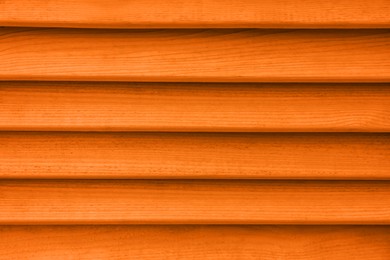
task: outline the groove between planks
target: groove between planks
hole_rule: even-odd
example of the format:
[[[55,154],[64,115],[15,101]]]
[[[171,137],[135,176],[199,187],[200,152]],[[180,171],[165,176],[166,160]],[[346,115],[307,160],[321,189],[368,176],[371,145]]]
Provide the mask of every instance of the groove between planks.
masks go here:
[[[50,132],[1,132],[0,139],[0,178],[68,178],[103,178],[172,179],[182,178],[187,179],[224,179],[374,179],[390,179],[390,134],[296,134],[266,133],[260,134],[186,133],[72,133]]]
[[[355,259],[382,260],[390,257],[390,226],[190,226],[160,226],[0,226],[0,259],[128,259],[129,257],[139,259],[264,259],[274,260],[275,258],[296,260],[301,259]]]
[[[390,91],[389,84],[248,84],[173,83],[113,83],[91,82],[87,83],[59,82],[0,82],[0,130],[45,131],[117,131],[212,132],[390,132]]]
[[[386,181],[245,181],[240,180],[228,181],[181,181],[116,180],[3,180],[0,183],[0,203],[1,207],[0,224],[147,224],[390,224],[390,182]]]
[[[390,21],[389,15],[390,9],[388,1],[384,0],[333,0],[323,1],[307,0],[303,1],[287,0],[227,0],[223,1],[203,0],[161,0],[129,1],[117,0],[113,1],[79,0],[37,0],[33,1],[25,0],[2,0],[0,4],[0,26],[87,27],[134,28],[164,28],[228,27],[235,28],[239,27],[292,28],[372,28],[389,27]]]
[[[258,30],[254,29],[238,30],[124,30],[3,28],[0,31],[0,80],[45,80],[134,81],[235,82],[390,82],[390,30]]]

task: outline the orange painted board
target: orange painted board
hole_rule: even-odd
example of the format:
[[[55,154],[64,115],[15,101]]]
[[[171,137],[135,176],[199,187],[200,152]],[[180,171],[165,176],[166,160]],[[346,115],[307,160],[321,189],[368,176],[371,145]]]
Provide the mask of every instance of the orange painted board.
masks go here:
[[[182,180],[171,181],[162,180],[0,180],[0,224],[168,224],[390,224],[390,181],[248,181],[236,180],[232,181]]]
[[[50,132],[0,132],[0,178],[15,179],[31,178],[84,179],[124,179],[128,178],[145,179],[331,179],[390,180],[390,134],[282,134],[274,133],[252,134],[163,133],[72,133]]]
[[[98,0],[17,0],[2,0],[0,4],[0,26],[78,27],[121,28],[200,28],[208,27],[221,28],[335,28],[388,28],[390,24],[390,8],[387,0],[330,0],[326,1],[306,0],[263,0],[259,1],[253,0],[226,0],[222,1],[208,0],[154,0],[134,1],[116,0],[112,1]]]
[[[50,259],[153,259],[246,259],[257,259],[274,260],[275,258],[291,260],[327,259],[376,260],[382,260],[390,258],[390,226],[206,226],[202,225],[150,226],[128,226],[116,225],[114,226],[0,226],[0,259],[29,259],[33,260]]]
[[[254,29],[232,30],[107,30],[87,29],[55,29],[1,28],[0,35],[1,60],[0,65],[0,80],[29,80],[104,81],[199,82],[390,82],[390,30],[268,30]]]
[[[67,82],[0,82],[0,130],[37,131],[124,131],[205,132],[390,132],[390,84],[309,84],[221,83],[137,83]]]

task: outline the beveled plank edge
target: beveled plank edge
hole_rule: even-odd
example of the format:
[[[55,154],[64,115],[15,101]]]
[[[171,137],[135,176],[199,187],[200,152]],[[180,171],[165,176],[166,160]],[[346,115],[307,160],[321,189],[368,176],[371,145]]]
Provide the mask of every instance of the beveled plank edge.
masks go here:
[[[112,259],[138,256],[143,259],[148,256],[154,259],[157,255],[166,259],[188,259],[188,257],[201,257],[205,259],[214,259],[218,257],[234,257],[238,259],[246,259],[257,256],[263,259],[274,259],[275,255],[294,260],[298,256],[310,259],[316,256],[321,257],[336,257],[352,259],[383,259],[390,254],[388,250],[389,226],[238,226],[234,225],[228,226],[178,225],[164,226],[157,225],[151,226],[91,226],[86,226],[0,226],[0,245],[3,255],[17,257],[38,256],[52,258],[62,256],[81,258],[87,255],[101,257],[101,252],[105,252]],[[42,243],[42,239],[47,243]]]
[[[0,81],[7,80],[11,81],[15,80],[70,81],[107,81],[172,82],[276,82],[348,83],[361,82],[381,83],[390,82],[390,76],[385,59],[376,55],[368,55],[364,50],[374,48],[377,52],[382,51],[387,53],[386,40],[378,38],[383,43],[371,44],[362,40],[356,47],[360,48],[364,58],[363,63],[359,60],[361,56],[348,49],[338,47],[333,54],[335,58],[341,55],[336,55],[338,51],[351,58],[357,58],[358,66],[353,69],[347,69],[339,63],[345,63],[348,59],[341,60],[327,61],[327,65],[337,66],[337,69],[323,73],[322,64],[315,57],[314,65],[310,65],[315,55],[310,51],[303,52],[305,58],[299,66],[309,62],[308,73],[297,73],[304,68],[291,70],[283,74],[277,73],[280,69],[292,68],[289,55],[281,55],[281,67],[270,65],[274,63],[272,57],[267,57],[263,60],[271,69],[256,70],[252,68],[258,66],[260,62],[250,62],[256,60],[246,57],[247,67],[244,72],[236,59],[222,59],[219,66],[235,65],[235,70],[218,71],[211,56],[207,54],[201,55],[202,63],[197,62],[196,65],[200,67],[206,66],[209,70],[205,70],[201,73],[195,70],[189,65],[183,66],[180,61],[167,63],[165,59],[171,55],[166,44],[160,50],[160,64],[155,64],[133,55],[127,56],[135,62],[145,62],[146,67],[135,73],[130,72],[138,67],[131,63],[125,56],[115,55],[123,61],[121,65],[109,59],[105,61],[116,65],[111,67],[105,63],[94,62],[85,64],[79,54],[72,52],[68,45],[73,34],[63,34],[64,32],[77,31],[84,34],[80,39],[94,41],[88,37],[95,36],[96,31],[105,32],[106,36],[116,36],[115,30],[70,29],[56,29],[6,28],[3,33],[7,34],[15,32],[24,33],[35,31],[37,39],[32,38],[29,45],[16,46],[21,51],[31,52],[31,60],[22,59],[8,49],[4,51],[4,55],[10,59],[16,67],[16,71],[3,65],[3,72],[0,76]],[[40,47],[39,40],[50,34],[56,39],[63,52],[58,54],[59,59],[48,67],[47,63],[38,64],[43,59],[50,57],[45,54],[45,49]],[[225,46],[220,44],[224,40],[237,40],[236,36],[225,39],[223,33],[210,44],[219,44],[215,53],[222,57],[226,54],[231,58],[236,54],[227,48],[223,51],[219,50]],[[288,30],[291,36],[308,37],[313,38],[313,32],[323,34],[326,30],[298,30]],[[265,54],[254,50],[259,48],[259,43],[245,42],[245,38],[240,38],[241,44],[248,44],[248,55],[252,54],[261,57]],[[339,34],[331,35],[331,42],[327,43],[320,41],[316,44],[326,48],[340,45],[340,30]],[[276,36],[267,40],[277,43],[275,51],[287,51],[283,44],[288,38]],[[388,38],[389,30],[362,30],[357,35],[364,36],[375,35],[379,33]],[[73,56],[75,64],[79,63],[79,70],[69,70],[68,64],[59,62],[68,55]],[[180,38],[172,44],[176,47],[194,43],[194,39]],[[344,30],[347,34],[345,39],[355,45],[357,39],[350,38],[349,34],[355,35],[358,30]],[[76,48],[85,48],[81,56],[88,52],[90,44],[83,43]],[[159,42],[161,35],[152,29],[153,41]],[[99,49],[107,52],[113,48],[105,43]],[[257,30],[248,29],[240,32],[242,37]],[[135,39],[135,45],[143,50],[143,41]],[[127,47],[117,45],[121,53],[128,51]],[[367,66],[367,61],[373,57],[371,69]],[[314,47],[302,41],[297,43],[312,48]],[[190,58],[195,55],[186,52],[184,58]],[[189,30],[177,30],[182,32],[176,36],[184,35],[183,32]],[[204,51],[204,46],[200,47],[195,43],[199,50]],[[123,37],[117,40],[127,42]],[[210,40],[203,37],[202,42]],[[202,30],[211,32],[216,30]],[[351,67],[354,63],[347,63]],[[32,48],[35,41],[36,47]],[[134,65],[133,69],[128,68]],[[45,39],[50,41],[50,37]],[[372,66],[376,66],[374,71]]]
[[[0,132],[0,139],[4,142],[3,149],[0,145],[0,154],[3,154],[0,179],[148,179],[152,180],[165,179],[204,179],[215,180],[219,179],[283,180],[290,179],[303,180],[307,179],[318,180],[389,180],[389,163],[384,159],[390,152],[388,143],[389,134],[377,133],[222,133],[165,133],[129,132],[125,133],[105,132],[12,132]],[[288,157],[285,162],[278,157],[282,155]],[[214,161],[210,163],[209,155],[215,156]],[[162,159],[170,161],[167,165],[162,164]],[[329,159],[334,163],[333,167],[328,166]],[[59,151],[56,147],[62,147],[63,151]],[[290,150],[296,152],[289,155]],[[82,163],[77,162],[82,158]],[[340,169],[334,166],[339,165]]]
[[[50,180],[42,181],[2,181],[4,197],[0,199],[4,202],[4,212],[0,213],[0,224],[134,224],[279,224],[313,225],[390,224],[390,207],[383,207],[390,198],[388,187],[390,182],[370,181],[266,181],[153,181],[98,181],[92,180],[75,182]],[[64,203],[64,207],[59,207],[55,201]],[[301,202],[294,208],[294,200]],[[343,199],[337,200],[337,196],[343,195]],[[40,201],[48,194],[49,198]],[[356,198],[360,205],[353,202]],[[88,211],[87,207],[96,209]],[[33,203],[31,209],[28,203]],[[210,197],[206,199],[211,190]],[[276,201],[272,200],[275,195]],[[100,193],[105,192],[106,196]],[[190,202],[186,202],[190,197]]]
[[[263,27],[308,28],[312,27],[327,28],[368,28],[389,26],[390,19],[385,15],[389,9],[386,1],[374,0],[369,2],[361,0],[314,2],[316,1],[297,2],[289,0],[279,1],[253,1],[231,0],[223,2],[191,0],[186,2],[180,1],[150,1],[135,3],[126,3],[122,1],[115,1],[108,3],[98,2],[89,0],[73,1],[45,1],[41,0],[31,1],[4,1],[0,5],[5,13],[3,19],[0,18],[0,24],[7,25],[45,26],[119,28],[154,28],[158,27],[175,28],[192,27],[196,28],[213,27],[252,28]]]
[[[384,107],[390,102],[388,84],[322,84],[260,83],[256,84],[244,83],[147,83],[131,82],[127,83],[113,82],[18,82],[6,81],[0,83],[0,93],[4,91],[6,118],[10,116],[10,111],[14,111],[16,116],[26,110],[18,111],[17,107],[22,105],[19,101],[15,101],[18,96],[24,99],[23,92],[27,96],[37,88],[38,93],[32,93],[36,99],[41,99],[44,106],[40,106],[36,109],[38,121],[35,125],[33,119],[26,120],[33,123],[29,125],[20,120],[12,124],[12,120],[0,119],[0,131],[37,131],[118,132],[223,132],[261,133],[266,132],[360,132],[383,133],[390,132],[390,124],[381,123],[380,119],[389,115]],[[101,120],[97,113],[94,121],[90,110],[85,116],[70,109],[71,115],[67,118],[63,115],[68,108],[60,106],[66,104],[72,96],[85,103],[85,108],[98,110],[108,106],[118,98],[128,97],[130,101],[138,96],[150,98],[136,103],[133,112],[138,114],[150,113],[150,121],[156,117],[157,110],[159,104],[165,107],[175,101],[175,95],[194,101],[189,105],[180,102],[178,108],[182,107],[191,112],[186,118],[189,122],[178,122],[176,126],[171,121],[178,116],[183,118],[183,114],[174,111],[158,112],[169,121],[165,124],[161,121],[154,123],[142,121],[138,115],[134,117],[118,115],[114,111],[105,113]],[[273,110],[268,117],[263,113],[257,117],[254,112],[260,108],[252,109],[242,102],[248,98],[250,92],[261,102],[261,97],[276,101],[279,95],[281,99],[286,98],[287,104],[292,106],[293,112],[295,106],[300,107],[298,96],[302,96],[302,104],[306,98],[314,102],[306,110],[314,112],[307,116],[317,119],[311,124],[304,120],[293,121],[282,124],[277,121],[268,120],[274,115],[289,115],[288,108],[284,114],[276,109],[275,104],[269,103],[265,104],[264,108]],[[223,110],[215,115],[207,116],[207,110],[211,105],[213,98],[222,101],[221,107],[233,114],[235,105],[239,112],[249,111],[249,118],[239,122],[226,115],[225,119],[230,123],[223,124],[213,123],[218,119],[223,118]],[[367,106],[368,112],[365,116],[359,116],[364,109],[357,110],[350,107],[352,102],[358,103],[364,101],[369,103],[376,102],[377,106]],[[62,124],[55,124],[54,114],[41,115],[42,111],[52,107],[61,114],[58,117],[71,122]],[[327,93],[326,102],[333,111],[338,107],[346,115],[341,116],[334,112],[324,112],[325,104],[321,104],[318,96]],[[203,114],[210,122],[192,123],[190,119],[195,115]],[[330,102],[332,95],[339,99],[344,95],[349,105],[344,109],[342,103]],[[108,123],[106,118],[110,113],[118,120],[124,123]],[[315,106],[319,105],[321,113],[325,113],[324,119],[318,119]],[[75,125],[71,123],[73,117],[82,123],[84,117],[88,122]],[[100,97],[103,93],[109,97],[110,102],[101,102]],[[244,121],[252,121],[256,119],[265,122],[258,125]],[[193,106],[196,99],[204,102],[203,106]],[[344,124],[339,122],[343,117],[350,120]],[[138,106],[149,104],[151,109],[146,109]],[[50,122],[46,124],[41,122],[46,116]],[[125,103],[117,109],[128,107],[130,103]],[[242,94],[235,99],[232,98],[235,93]],[[84,102],[90,94],[92,100]],[[227,94],[222,94],[222,90],[228,90]],[[350,119],[347,112],[352,112]],[[281,109],[287,109],[285,104]],[[355,110],[360,112],[354,115]],[[145,120],[149,117],[145,114]],[[305,111],[300,108],[299,112]]]

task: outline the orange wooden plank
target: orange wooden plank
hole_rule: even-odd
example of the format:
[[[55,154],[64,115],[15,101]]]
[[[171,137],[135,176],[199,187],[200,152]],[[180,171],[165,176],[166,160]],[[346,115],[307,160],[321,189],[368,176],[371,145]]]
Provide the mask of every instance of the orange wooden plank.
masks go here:
[[[385,226],[0,226],[0,259],[94,259],[240,259],[262,259],[269,260],[280,259],[295,260],[322,259],[381,260],[390,258],[390,226]]]
[[[237,180],[231,181],[198,181],[192,180],[184,181],[108,180],[1,180],[0,185],[0,224],[390,224],[390,181],[384,181],[246,181]]]
[[[390,132],[390,91],[389,84],[237,84],[212,84],[126,83],[14,82],[0,82],[0,130],[57,131],[158,131],[211,132],[351,132]]]
[[[0,32],[1,59],[0,64],[0,80],[57,80],[144,81],[190,81],[213,82],[390,82],[390,30],[209,30],[110,30],[78,29],[46,29],[2,28]]]
[[[252,0],[227,0],[223,1],[207,0],[157,0],[129,1],[117,0],[113,1],[97,0],[20,0],[16,1],[10,0],[2,0],[0,4],[0,25],[11,26],[97,27],[124,28],[174,28],[187,27],[192,28],[207,27],[254,28],[259,27],[268,28],[273,27],[306,28],[358,28],[389,27],[390,23],[389,13],[390,9],[388,1],[384,0],[330,0],[326,1],[306,0],[264,0],[260,1]]]
[[[238,179],[390,179],[390,134],[276,134],[186,134],[174,133],[170,134],[112,133],[50,133],[46,132],[28,133],[2,132],[0,136],[0,178],[119,178],[162,179],[182,178],[189,179],[196,178],[219,179],[223,178]]]

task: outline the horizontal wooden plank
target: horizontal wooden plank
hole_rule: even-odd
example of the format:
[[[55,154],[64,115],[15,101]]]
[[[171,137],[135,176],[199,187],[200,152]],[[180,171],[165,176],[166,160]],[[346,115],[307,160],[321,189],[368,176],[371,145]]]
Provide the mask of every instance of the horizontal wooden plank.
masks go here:
[[[162,180],[37,180],[0,180],[0,224],[390,224],[390,181],[384,181],[250,181],[236,180],[232,181],[180,180],[170,181]]]
[[[171,131],[194,132],[364,132],[390,132],[390,84],[270,84],[251,84],[181,83],[82,83],[60,82],[0,82],[0,130],[45,131]]]
[[[129,1],[117,0],[113,1],[95,0],[20,0],[16,1],[10,0],[2,0],[0,4],[0,25],[4,26],[83,27],[138,28],[172,28],[189,27],[193,28],[206,27],[254,28],[259,27],[268,28],[273,27],[306,28],[358,28],[389,27],[390,21],[389,15],[390,9],[388,1],[384,0],[332,0],[324,1],[306,0],[302,1],[288,0],[227,0],[223,1],[203,0],[163,0]]]
[[[390,179],[390,135],[386,134],[264,134],[233,134],[131,133],[103,133],[19,132],[1,132],[0,137],[0,178],[142,178],[160,179],[164,178],[253,179]]]
[[[390,30],[260,30],[256,29],[240,30],[109,30],[83,29],[46,29],[2,28],[0,32],[0,80],[62,80],[139,81],[244,82],[390,82]]]
[[[280,259],[303,260],[322,259],[381,260],[390,258],[389,246],[390,236],[390,226],[385,226],[0,226],[0,259],[110,259],[246,259],[262,259],[269,260]]]

